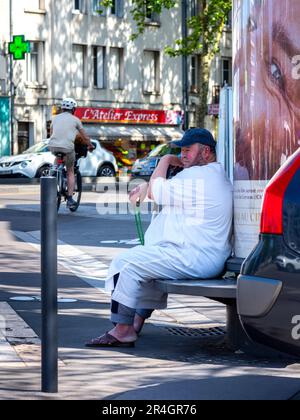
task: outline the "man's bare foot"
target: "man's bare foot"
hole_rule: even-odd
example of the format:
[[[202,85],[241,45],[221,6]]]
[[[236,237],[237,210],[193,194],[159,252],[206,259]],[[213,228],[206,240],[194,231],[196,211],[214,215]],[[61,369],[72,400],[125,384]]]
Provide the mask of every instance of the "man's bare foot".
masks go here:
[[[137,333],[136,332],[133,326],[118,324],[116,327],[109,332],[109,335],[116,338],[119,341],[123,343],[134,342],[138,339]]]
[[[134,329],[137,335],[139,335],[141,332],[143,328],[145,321],[145,319],[143,318],[137,314],[136,313],[134,320]]]

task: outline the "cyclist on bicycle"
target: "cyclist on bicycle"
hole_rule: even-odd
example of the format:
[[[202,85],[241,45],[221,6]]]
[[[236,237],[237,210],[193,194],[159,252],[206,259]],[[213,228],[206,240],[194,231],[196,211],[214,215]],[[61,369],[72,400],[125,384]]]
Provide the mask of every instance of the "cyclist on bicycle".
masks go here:
[[[68,194],[67,203],[67,207],[70,208],[74,207],[77,203],[73,200],[73,196],[75,187],[75,179],[74,166],[76,158],[75,157],[75,144],[74,144],[76,137],[79,134],[86,145],[91,152],[94,148],[89,138],[84,130],[81,122],[74,114],[77,107],[77,102],[71,98],[65,98],[62,103],[62,113],[56,116],[53,121],[51,127],[51,135],[49,143],[49,149],[53,154],[60,153],[66,154],[64,159],[67,171]]]

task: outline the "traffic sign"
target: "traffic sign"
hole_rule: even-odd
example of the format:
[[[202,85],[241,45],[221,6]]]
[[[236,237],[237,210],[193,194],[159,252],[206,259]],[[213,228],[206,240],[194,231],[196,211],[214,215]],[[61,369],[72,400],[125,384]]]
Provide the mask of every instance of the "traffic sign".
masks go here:
[[[14,60],[23,60],[25,59],[25,55],[26,53],[30,53],[30,43],[29,41],[25,41],[25,36],[23,35],[19,35],[17,36],[13,36],[13,42],[9,42],[9,53],[13,55]]]

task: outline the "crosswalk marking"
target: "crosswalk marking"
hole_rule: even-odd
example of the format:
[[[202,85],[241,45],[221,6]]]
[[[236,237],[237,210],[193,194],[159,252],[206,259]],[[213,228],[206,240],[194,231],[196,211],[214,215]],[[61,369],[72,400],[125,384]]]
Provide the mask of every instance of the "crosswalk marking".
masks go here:
[[[100,241],[100,244],[105,245],[114,245],[112,244],[119,245],[132,245],[134,246],[139,245],[141,244],[139,239],[138,238],[136,239],[118,240],[102,241]]]
[[[75,275],[90,285],[104,292],[105,282],[108,270],[108,266],[97,259],[85,253],[77,248],[67,244],[59,240],[58,243],[58,263],[66,268]],[[40,251],[40,231],[28,232],[13,231],[12,233],[17,237]]]

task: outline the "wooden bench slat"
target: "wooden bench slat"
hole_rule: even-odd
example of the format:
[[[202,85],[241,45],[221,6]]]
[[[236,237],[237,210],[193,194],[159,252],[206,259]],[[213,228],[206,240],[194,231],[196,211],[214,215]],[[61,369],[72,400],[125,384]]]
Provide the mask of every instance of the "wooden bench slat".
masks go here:
[[[165,280],[161,279],[155,281],[160,290],[172,294],[193,295],[219,299],[236,299],[237,279],[231,279],[193,280]]]

